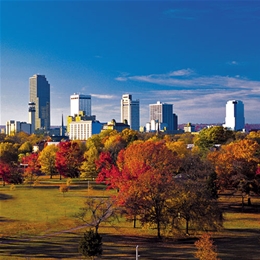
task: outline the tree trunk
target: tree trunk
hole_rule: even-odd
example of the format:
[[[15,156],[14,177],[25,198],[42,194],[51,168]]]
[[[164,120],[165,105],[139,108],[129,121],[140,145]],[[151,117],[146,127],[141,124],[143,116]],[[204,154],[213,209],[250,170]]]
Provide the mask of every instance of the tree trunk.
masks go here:
[[[136,216],[134,216],[134,221],[133,219],[134,227],[135,229],[136,227]]]
[[[188,231],[189,227],[189,221],[190,220],[186,219],[186,235],[189,235],[189,229]]]
[[[242,193],[242,212],[244,212],[244,197]]]
[[[161,221],[157,220],[157,234],[158,238],[162,239],[161,238],[160,229],[160,222]]]

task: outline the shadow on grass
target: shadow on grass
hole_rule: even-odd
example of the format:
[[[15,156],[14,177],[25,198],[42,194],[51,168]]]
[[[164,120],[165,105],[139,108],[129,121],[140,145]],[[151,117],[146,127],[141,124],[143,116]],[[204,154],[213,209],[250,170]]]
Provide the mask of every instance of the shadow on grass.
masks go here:
[[[214,243],[217,247],[217,249],[219,256],[222,260],[228,259],[226,260],[260,260],[260,230],[244,229],[243,230],[239,229],[229,229],[231,230],[226,229],[225,231],[228,231],[228,235],[224,236],[214,239]]]
[[[171,239],[166,239],[160,240],[154,237],[126,236],[101,233],[103,240],[103,254],[101,259],[135,259],[136,247],[138,244],[138,252],[141,260],[155,260],[159,259],[164,260],[176,259],[181,260],[195,259],[194,254],[196,250],[194,243],[197,239],[192,237],[177,240]],[[84,230],[78,233],[70,232],[42,237],[33,237],[29,239],[24,239],[8,238],[0,240],[0,253],[1,259],[7,259],[12,257],[38,259],[38,258],[57,259],[84,259],[78,252],[78,244],[80,239],[83,235]],[[226,229],[223,233],[219,233],[213,239],[218,251],[218,257],[223,260],[259,260],[260,251],[259,242],[260,235],[259,230],[246,229],[241,231],[237,229]]]
[[[14,197],[11,195],[0,193],[0,200],[6,200],[11,199]]]
[[[139,250],[140,258],[148,260],[159,259],[165,260],[168,259],[194,259],[193,255],[194,247],[194,240],[190,239],[187,243],[180,243],[172,241],[164,241],[154,238],[127,236],[105,234],[100,234],[103,238],[103,252],[102,259],[135,259],[136,247],[138,244]],[[8,257],[18,257],[38,259],[38,258],[59,259],[59,258],[66,259],[83,259],[78,252],[78,245],[80,238],[83,234],[66,233],[58,236],[47,237],[26,239],[16,239],[14,238],[2,239],[0,243],[0,255],[8,260]]]

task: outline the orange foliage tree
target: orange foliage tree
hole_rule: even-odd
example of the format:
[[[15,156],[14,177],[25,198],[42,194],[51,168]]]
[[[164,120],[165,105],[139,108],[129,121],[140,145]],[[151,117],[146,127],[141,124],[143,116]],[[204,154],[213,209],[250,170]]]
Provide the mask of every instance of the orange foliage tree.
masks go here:
[[[109,163],[110,159],[108,154],[103,155],[106,159],[100,171],[99,181],[105,180],[109,186],[109,187],[118,189],[117,198],[117,204],[124,206],[129,216],[133,217],[135,219],[138,215],[142,224],[148,223],[156,226],[158,237],[161,237],[161,228],[167,221],[167,204],[172,197],[172,193],[174,190],[174,174],[178,171],[179,165],[179,159],[172,151],[167,148],[164,142],[152,141],[137,141],[130,145],[125,149],[120,151],[117,158],[117,165],[112,165]],[[103,164],[97,161],[97,165],[102,165]]]
[[[256,141],[247,139],[237,141],[227,145],[223,145],[220,150],[212,152],[208,154],[208,159],[214,164],[217,175],[218,184],[222,188],[229,188],[231,187],[241,191],[247,194],[251,191],[258,192],[259,188],[259,178],[257,178],[257,168],[260,161],[260,157],[259,155],[260,149],[260,145]]]
[[[219,258],[217,258],[216,246],[213,244],[213,240],[211,239],[211,235],[207,233],[204,233],[201,237],[200,239],[195,242],[195,245],[197,249],[197,253],[196,251],[195,256],[197,259],[204,260],[219,260]]]

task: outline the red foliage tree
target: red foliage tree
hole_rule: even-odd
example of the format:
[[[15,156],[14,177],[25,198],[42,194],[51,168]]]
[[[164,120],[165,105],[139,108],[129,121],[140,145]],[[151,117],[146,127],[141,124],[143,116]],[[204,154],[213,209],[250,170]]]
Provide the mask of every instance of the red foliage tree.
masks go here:
[[[80,176],[80,167],[83,161],[83,153],[79,146],[80,145],[76,142],[61,142],[58,146],[58,150],[56,154],[56,158],[55,165],[60,175],[60,177],[62,176],[74,178]]]
[[[33,181],[33,177],[38,175],[40,172],[40,164],[38,160],[39,154],[37,153],[32,153],[32,154],[25,156],[22,159],[22,163],[27,166],[24,171],[24,176],[30,178],[30,181]]]
[[[5,183],[9,183],[10,176],[11,174],[11,170],[9,164],[2,162],[0,162],[0,176],[2,179],[3,186],[5,186]]]

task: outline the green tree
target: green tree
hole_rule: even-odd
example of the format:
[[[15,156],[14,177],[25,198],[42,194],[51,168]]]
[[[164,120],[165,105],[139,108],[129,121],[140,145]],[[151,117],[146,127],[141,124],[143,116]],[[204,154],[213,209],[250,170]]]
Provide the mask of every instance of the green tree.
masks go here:
[[[94,257],[102,255],[102,237],[97,233],[90,229],[90,230],[85,232],[83,236],[80,240],[78,249],[81,254],[92,259],[96,258]]]
[[[205,128],[200,131],[198,136],[196,136],[194,143],[200,150],[204,154],[208,152],[210,148],[217,144],[224,144],[228,142],[229,141],[233,141],[235,137],[234,136],[234,132],[225,128],[221,126],[212,126],[214,127]]]

